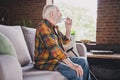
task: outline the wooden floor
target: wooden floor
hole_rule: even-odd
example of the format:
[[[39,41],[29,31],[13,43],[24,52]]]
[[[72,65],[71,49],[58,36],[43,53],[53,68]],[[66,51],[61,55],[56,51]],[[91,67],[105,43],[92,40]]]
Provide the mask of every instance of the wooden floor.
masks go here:
[[[88,58],[87,57],[88,61],[88,62],[90,66],[90,70],[95,74],[98,79],[99,80],[120,80],[120,63],[119,65],[120,62],[120,58],[119,60],[117,56],[116,58],[117,54],[113,59],[113,57],[111,58],[108,54],[107,56],[101,55],[93,55],[91,54],[87,56]]]

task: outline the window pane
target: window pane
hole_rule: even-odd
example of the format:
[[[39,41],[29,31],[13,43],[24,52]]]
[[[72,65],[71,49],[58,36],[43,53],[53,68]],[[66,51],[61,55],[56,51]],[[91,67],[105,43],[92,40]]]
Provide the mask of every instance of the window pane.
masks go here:
[[[96,23],[97,7],[97,0],[54,0],[54,4],[58,6],[63,14],[63,17],[68,17],[72,18],[73,22],[73,25],[72,30],[75,31],[76,35],[76,40],[78,41],[83,40],[87,40],[96,41]],[[61,26],[60,29],[64,34],[65,32],[65,30],[64,23],[60,23],[57,25]]]

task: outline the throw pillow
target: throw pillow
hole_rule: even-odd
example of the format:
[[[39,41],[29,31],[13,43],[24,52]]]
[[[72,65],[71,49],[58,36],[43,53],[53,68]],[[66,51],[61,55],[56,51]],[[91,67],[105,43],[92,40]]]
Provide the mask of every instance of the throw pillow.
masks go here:
[[[12,26],[0,25],[0,32],[2,33],[9,38],[9,39],[12,43],[15,49],[17,54],[18,60],[22,66],[29,64],[31,61],[32,63],[31,59],[28,49],[28,48],[25,41],[23,33],[20,26]]]
[[[35,37],[36,29],[34,28],[22,27],[22,28],[25,38],[29,51],[31,55],[33,61],[35,47]]]
[[[0,33],[0,54],[11,55],[17,57],[15,49],[12,43],[11,42],[4,34]]]

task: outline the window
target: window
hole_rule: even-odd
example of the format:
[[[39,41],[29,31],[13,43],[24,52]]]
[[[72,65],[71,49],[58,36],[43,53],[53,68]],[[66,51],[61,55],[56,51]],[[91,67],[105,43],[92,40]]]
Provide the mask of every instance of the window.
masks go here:
[[[53,4],[53,0],[46,0],[46,5]]]
[[[72,18],[73,22],[72,32],[73,31],[75,31],[76,37],[76,41],[85,40],[96,41],[96,25],[97,9],[97,0],[54,0],[54,4],[58,6],[61,11],[63,15],[63,17],[68,17]],[[65,30],[64,23],[60,23],[57,25],[61,26],[60,29],[64,34],[65,32]]]

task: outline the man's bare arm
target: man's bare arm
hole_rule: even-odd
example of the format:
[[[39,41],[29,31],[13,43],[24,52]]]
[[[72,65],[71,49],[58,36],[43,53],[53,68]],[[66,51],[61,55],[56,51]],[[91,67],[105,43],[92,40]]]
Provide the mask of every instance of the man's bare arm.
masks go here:
[[[66,30],[66,36],[69,40],[71,35],[71,33],[70,35],[72,24],[72,20],[69,18],[67,18],[65,22]]]

